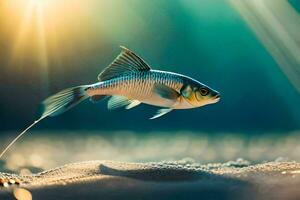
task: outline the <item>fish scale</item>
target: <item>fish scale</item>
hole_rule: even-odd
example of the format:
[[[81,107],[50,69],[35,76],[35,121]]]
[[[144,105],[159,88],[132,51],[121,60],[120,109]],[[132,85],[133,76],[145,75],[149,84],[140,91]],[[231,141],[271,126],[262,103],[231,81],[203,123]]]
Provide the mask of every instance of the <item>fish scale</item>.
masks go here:
[[[90,96],[97,95],[120,95],[139,100],[143,100],[151,98],[154,96],[153,89],[155,83],[163,84],[179,92],[183,85],[184,81],[182,77],[178,74],[162,71],[155,70],[151,70],[146,72],[133,72],[113,79],[98,83],[92,86],[90,90]]]

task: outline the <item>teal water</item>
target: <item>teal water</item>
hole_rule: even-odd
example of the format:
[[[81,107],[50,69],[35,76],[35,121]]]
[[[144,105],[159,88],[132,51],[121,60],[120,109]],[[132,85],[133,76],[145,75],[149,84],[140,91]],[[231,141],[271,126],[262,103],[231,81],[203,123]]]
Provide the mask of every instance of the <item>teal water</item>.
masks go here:
[[[222,96],[221,101],[217,104],[193,110],[172,112],[165,117],[151,122],[147,119],[155,113],[157,108],[142,106],[131,111],[107,111],[105,102],[94,105],[87,101],[59,117],[46,120],[35,128],[41,130],[53,129],[92,130],[175,131],[180,130],[221,132],[226,131],[245,132],[282,132],[300,129],[300,111],[299,106],[300,96],[298,91],[299,65],[297,58],[299,45],[297,23],[297,1],[289,1],[279,2],[269,5],[268,1],[256,7],[254,3],[234,3],[228,0],[214,1],[177,1],[165,0],[144,1],[134,0],[126,2],[117,1],[77,1],[77,3],[62,4],[57,1],[44,5],[44,27],[45,53],[41,48],[37,37],[39,33],[32,17],[26,30],[22,32],[22,16],[8,14],[11,4],[1,2],[0,11],[0,44],[4,47],[0,51],[1,81],[0,116],[1,130],[19,130],[34,121],[39,103],[49,95],[68,87],[95,82],[98,73],[111,62],[120,51],[118,45],[124,45],[141,55],[155,69],[168,70],[188,75],[218,90]],[[252,27],[247,18],[247,12],[243,6],[253,10],[251,19],[255,19]],[[17,33],[22,34],[20,45],[16,44]],[[264,9],[269,15],[260,16],[260,9]],[[46,61],[40,62],[41,54],[46,55]],[[15,26],[11,28],[8,22],[14,22]],[[56,16],[50,11],[55,8]],[[259,30],[267,30],[261,34]],[[62,10],[64,15],[60,17]]]
[[[181,73],[192,77],[218,90],[221,94],[221,101],[216,104],[195,109],[174,111],[156,120],[148,120],[159,108],[143,105],[128,111],[123,110],[107,111],[106,100],[94,105],[87,100],[64,114],[53,118],[48,118],[39,123],[10,150],[2,164],[5,169],[18,170],[25,166],[45,169],[69,162],[94,159],[113,159],[123,161],[141,161],[174,160],[188,157],[202,163],[227,161],[241,158],[254,162],[262,162],[266,160],[274,160],[280,157],[298,161],[300,120],[300,83],[299,2],[294,0],[286,1],[190,0],[186,1],[160,0],[144,1],[137,0],[121,1],[116,0],[90,1],[81,0],[63,3],[57,0],[50,1],[41,3],[33,3],[27,6],[26,1],[0,1],[0,141],[1,149],[18,133],[35,120],[39,103],[49,95],[69,87],[97,82],[97,76],[120,52],[119,45],[123,45],[134,51],[147,61],[154,69],[166,70]]]

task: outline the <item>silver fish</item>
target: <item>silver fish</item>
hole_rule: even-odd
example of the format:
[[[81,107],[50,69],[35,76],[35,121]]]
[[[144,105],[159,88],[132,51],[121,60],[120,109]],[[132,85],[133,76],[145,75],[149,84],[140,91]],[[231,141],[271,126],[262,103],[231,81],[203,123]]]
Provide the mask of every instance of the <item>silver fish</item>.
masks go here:
[[[164,115],[175,109],[187,109],[199,107],[209,104],[217,103],[220,99],[220,94],[215,90],[198,81],[187,76],[171,72],[154,70],[137,54],[126,48],[121,46],[122,51],[111,64],[100,73],[98,77],[99,82],[93,84],[74,87],[64,90],[46,99],[42,104],[44,109],[41,117],[28,127],[14,139],[0,155],[0,158],[11,145],[29,129],[47,116],[55,116],[64,112],[73,107],[85,99],[90,98],[92,102],[97,102],[107,97],[111,97],[108,101],[108,109],[114,109],[122,107],[130,109],[143,103],[161,107],[151,119],[155,119]]]
[[[121,47],[122,51],[110,65],[99,74],[98,78],[99,82],[89,85],[80,86],[64,90],[50,97],[43,102],[45,109],[43,116],[54,116],[67,110],[83,100],[90,97],[93,102],[97,102],[107,96],[111,96],[108,102],[108,109],[115,109],[121,107],[128,109],[135,107],[142,103],[162,107],[151,119],[157,118],[169,112],[174,109],[187,109],[194,108],[218,102],[221,97],[218,92],[199,82],[187,76],[171,72],[154,70],[139,56],[125,47]]]

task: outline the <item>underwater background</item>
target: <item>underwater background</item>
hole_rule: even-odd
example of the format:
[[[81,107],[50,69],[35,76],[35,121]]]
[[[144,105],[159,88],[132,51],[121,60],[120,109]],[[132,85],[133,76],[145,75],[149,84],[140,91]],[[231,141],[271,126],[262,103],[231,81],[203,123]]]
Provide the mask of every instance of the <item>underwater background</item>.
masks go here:
[[[1,149],[17,134],[37,118],[38,104],[48,96],[68,87],[96,82],[98,74],[120,53],[120,45],[125,46],[139,54],[154,69],[178,72],[192,77],[218,90],[221,94],[221,101],[216,104],[189,110],[177,110],[156,120],[147,120],[156,112],[157,107],[142,105],[129,111],[125,110],[108,111],[105,101],[94,104],[88,100],[60,116],[44,119],[7,152],[6,168],[14,170],[27,166],[45,169],[69,162],[96,159],[103,159],[125,161],[150,161],[183,159],[187,157],[201,162],[219,162],[241,158],[256,162],[267,160],[283,159],[300,160],[299,152],[300,124],[300,2],[296,0],[243,1],[239,0],[154,0],[150,1],[130,0],[87,0],[47,0],[12,0],[0,2],[0,98],[0,138]]]

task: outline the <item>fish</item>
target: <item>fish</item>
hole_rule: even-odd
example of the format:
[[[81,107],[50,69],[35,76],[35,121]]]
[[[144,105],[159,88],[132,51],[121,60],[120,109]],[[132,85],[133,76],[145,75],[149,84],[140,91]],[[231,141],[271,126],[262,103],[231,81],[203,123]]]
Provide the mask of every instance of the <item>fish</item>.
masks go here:
[[[114,59],[112,63],[99,74],[97,83],[90,84],[73,87],[63,90],[49,97],[42,102],[42,115],[14,139],[0,155],[0,159],[13,143],[14,143],[32,127],[44,118],[56,116],[65,112],[88,98],[95,103],[109,97],[107,105],[108,109],[111,110],[120,108],[131,109],[143,103],[161,108],[149,119],[156,119],[176,109],[189,109],[201,107],[210,104],[217,103],[220,99],[220,93],[204,84],[188,76],[172,72],[152,69],[146,61],[134,52],[121,45],[121,53]]]
[[[220,94],[215,90],[194,79],[187,76],[172,72],[156,70],[152,69],[142,58],[132,51],[125,47],[121,46],[122,51],[111,64],[98,75],[99,82],[93,84],[74,87],[62,91],[46,99],[43,103],[45,109],[42,117],[47,116],[54,116],[62,113],[76,105],[80,102],[88,98],[95,103],[109,96],[108,105],[108,109],[116,109],[122,107],[129,109],[136,107],[142,103],[160,107],[162,107],[151,119],[155,119],[164,115],[175,109],[187,109],[199,107],[218,102],[220,98]]]

